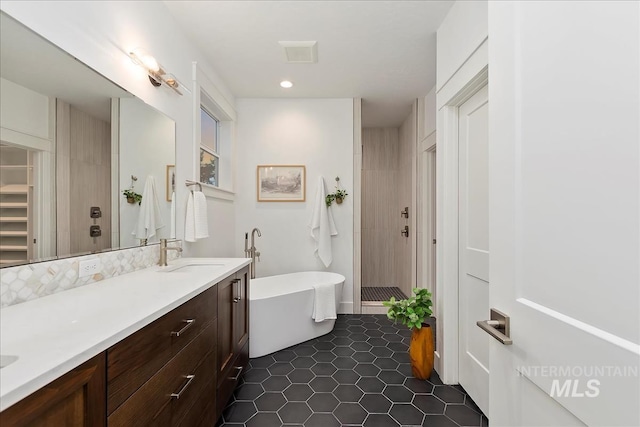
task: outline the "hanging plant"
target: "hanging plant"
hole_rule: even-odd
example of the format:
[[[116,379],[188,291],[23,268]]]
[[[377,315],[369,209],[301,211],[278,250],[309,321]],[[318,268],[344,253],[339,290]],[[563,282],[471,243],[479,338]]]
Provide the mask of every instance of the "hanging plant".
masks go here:
[[[132,189],[127,189],[123,191],[123,194],[127,200],[128,203],[132,204],[137,203],[140,205],[142,199],[142,195],[137,193]]]
[[[335,200],[337,204],[341,204],[348,194],[345,189],[340,189],[339,186],[339,181],[340,181],[339,177],[335,177],[336,183],[336,189],[334,193],[331,193],[326,196],[325,199],[327,207],[331,206],[332,202]]]

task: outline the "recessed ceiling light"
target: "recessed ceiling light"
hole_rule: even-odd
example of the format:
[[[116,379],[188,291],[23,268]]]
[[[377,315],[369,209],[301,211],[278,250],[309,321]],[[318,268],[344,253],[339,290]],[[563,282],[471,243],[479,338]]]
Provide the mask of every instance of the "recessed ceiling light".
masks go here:
[[[293,85],[294,84],[290,81],[285,80],[285,81],[280,82],[280,86],[283,88],[291,88]]]

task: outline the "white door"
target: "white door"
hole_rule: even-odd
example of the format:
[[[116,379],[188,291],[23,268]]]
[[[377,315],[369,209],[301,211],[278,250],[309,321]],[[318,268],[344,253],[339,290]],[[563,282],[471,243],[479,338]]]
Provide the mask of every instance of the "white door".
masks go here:
[[[485,86],[458,108],[458,123],[459,169],[459,336],[459,382],[486,415],[489,411],[489,336],[476,326],[476,320],[484,317],[489,310],[489,264],[488,149],[488,90]]]
[[[418,223],[419,227],[418,234],[418,257],[421,261],[418,266],[419,281],[418,282],[419,286],[429,289],[432,294],[432,300],[436,302],[435,284],[436,274],[435,270],[436,262],[435,252],[436,226],[436,146],[434,144],[423,150],[421,149],[418,156],[420,165],[419,172],[419,202]],[[431,137],[435,143],[435,133]]]
[[[427,259],[427,275],[426,279],[427,287],[432,293],[432,300],[436,301],[436,230],[436,193],[437,189],[436,174],[436,146],[434,145],[431,149],[427,150],[424,155],[425,169],[427,173],[426,186],[426,201],[427,205],[425,208],[427,215],[427,232],[424,234],[427,240],[422,243],[426,249]]]
[[[490,339],[490,412],[491,426],[553,425],[640,426],[640,261],[640,178],[639,171],[640,155],[640,3],[576,1],[560,2],[494,2],[489,5],[489,85],[491,98],[489,160],[491,306],[510,315],[512,345],[506,346]]]

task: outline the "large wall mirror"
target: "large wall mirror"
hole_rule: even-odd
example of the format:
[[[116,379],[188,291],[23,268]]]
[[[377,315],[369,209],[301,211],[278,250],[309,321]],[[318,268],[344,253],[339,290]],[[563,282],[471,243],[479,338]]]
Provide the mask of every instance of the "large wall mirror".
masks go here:
[[[175,195],[175,122],[5,14],[0,13],[0,267],[154,243],[159,239],[175,237]],[[152,185],[155,189],[157,208],[152,205],[150,214],[136,197],[128,200],[123,193],[127,189],[152,201]],[[153,232],[139,225],[146,212],[154,218]]]

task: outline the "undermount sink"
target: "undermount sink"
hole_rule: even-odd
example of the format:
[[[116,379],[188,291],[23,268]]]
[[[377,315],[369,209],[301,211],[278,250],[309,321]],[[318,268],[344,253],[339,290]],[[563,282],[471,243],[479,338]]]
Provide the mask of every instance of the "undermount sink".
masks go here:
[[[18,356],[6,355],[0,355],[0,369],[4,368],[5,367],[18,360]]]
[[[173,266],[169,266],[166,268],[161,270],[161,272],[174,272],[183,273],[204,272],[215,271],[220,269],[224,267],[224,264],[214,263],[209,263],[205,261],[192,261],[185,264],[180,264]]]

